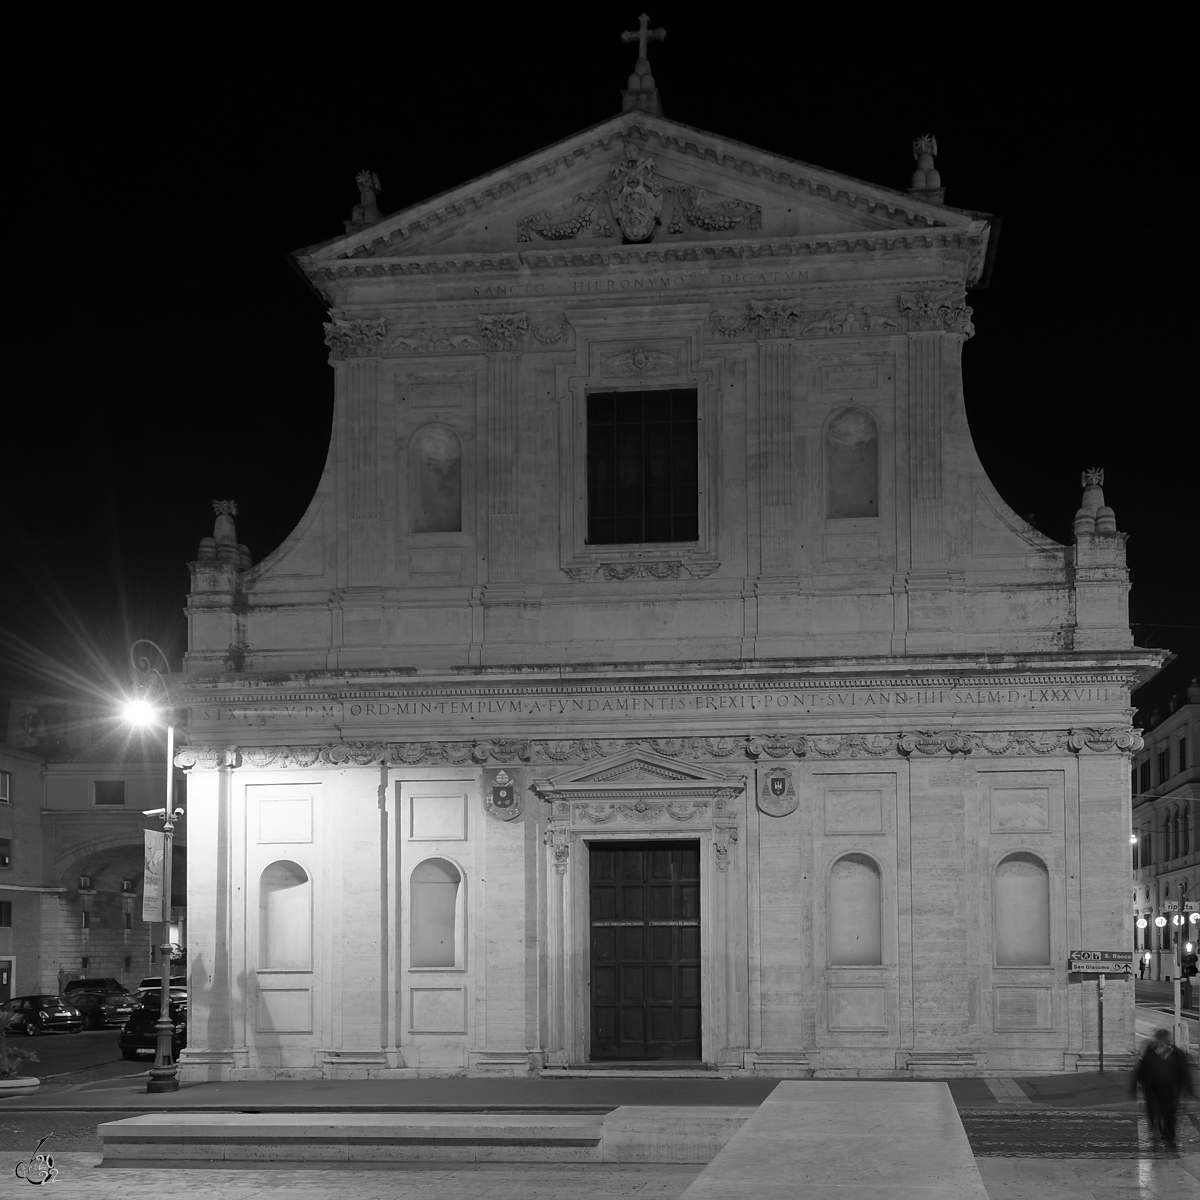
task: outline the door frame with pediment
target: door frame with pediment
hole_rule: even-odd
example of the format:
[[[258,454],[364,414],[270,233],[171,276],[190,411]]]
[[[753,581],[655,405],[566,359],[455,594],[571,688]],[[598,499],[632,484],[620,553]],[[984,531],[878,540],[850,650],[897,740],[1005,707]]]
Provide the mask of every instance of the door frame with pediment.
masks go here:
[[[589,841],[699,841],[701,850],[700,887],[701,931],[701,1060],[706,1063],[740,1066],[748,1035],[746,999],[747,968],[745,855],[740,842],[748,784],[745,770],[726,773],[636,749],[563,770],[532,783],[541,800],[546,858],[546,1018],[544,1032],[547,1064],[563,1066],[589,1062],[591,1005]]]

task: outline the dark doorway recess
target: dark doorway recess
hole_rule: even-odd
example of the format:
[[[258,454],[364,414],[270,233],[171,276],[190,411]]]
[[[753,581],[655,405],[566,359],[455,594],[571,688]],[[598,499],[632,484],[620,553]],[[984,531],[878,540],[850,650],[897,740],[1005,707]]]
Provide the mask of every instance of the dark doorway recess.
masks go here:
[[[590,843],[591,1060],[701,1059],[700,951],[701,947],[700,879],[700,846],[698,841]]]

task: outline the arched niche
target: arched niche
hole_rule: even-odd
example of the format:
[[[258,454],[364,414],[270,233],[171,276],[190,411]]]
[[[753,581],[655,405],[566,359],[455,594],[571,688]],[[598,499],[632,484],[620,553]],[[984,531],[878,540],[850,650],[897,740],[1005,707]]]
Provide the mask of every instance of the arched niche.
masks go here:
[[[834,415],[825,429],[826,513],[827,518],[870,518],[879,516],[879,457],[877,424],[870,414],[860,408],[847,408]]]
[[[993,941],[996,965],[1002,967],[1049,966],[1051,959],[1049,872],[1044,862],[1032,853],[1018,852],[1006,856],[996,867],[993,884]]]
[[[288,860],[278,860],[265,867],[260,877],[259,899],[260,911],[259,965],[264,970],[306,971],[312,970],[312,888],[310,876],[298,863]]]
[[[445,858],[429,858],[415,866],[410,879],[410,967],[418,969],[454,969],[463,966],[464,922],[464,893],[462,873],[455,864]]]
[[[462,449],[458,434],[447,425],[429,424],[416,431],[411,440],[409,451],[409,506],[411,531],[415,533],[462,532]]]
[[[827,932],[827,952],[829,966],[882,966],[882,887],[881,872],[877,863],[866,854],[853,853],[841,856],[830,869]]]

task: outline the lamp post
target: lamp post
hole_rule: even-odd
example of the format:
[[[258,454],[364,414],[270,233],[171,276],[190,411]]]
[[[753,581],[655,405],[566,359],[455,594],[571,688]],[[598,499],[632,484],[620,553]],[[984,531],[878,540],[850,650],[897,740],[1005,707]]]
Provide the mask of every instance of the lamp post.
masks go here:
[[[163,821],[163,856],[161,909],[162,935],[160,941],[161,977],[160,1013],[156,1024],[157,1044],[155,1061],[149,1072],[148,1093],[178,1091],[177,1067],[173,1052],[174,1025],[170,1013],[170,988],[172,947],[170,926],[173,853],[173,833],[176,820],[183,817],[183,809],[174,806],[174,713],[166,677],[170,672],[167,656],[155,642],[140,639],[129,649],[138,695],[125,706],[125,718],[141,726],[162,724],[166,731],[166,789],[165,806],[160,809],[144,810],[144,815],[161,817]],[[146,653],[138,654],[139,647],[149,647],[157,654],[166,670],[165,674],[157,668]],[[157,707],[152,696],[160,702]]]

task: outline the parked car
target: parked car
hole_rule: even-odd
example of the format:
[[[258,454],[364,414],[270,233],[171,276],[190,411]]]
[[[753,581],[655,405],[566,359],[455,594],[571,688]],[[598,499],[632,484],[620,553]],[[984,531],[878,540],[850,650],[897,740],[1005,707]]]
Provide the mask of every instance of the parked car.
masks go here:
[[[147,993],[141,1004],[135,1009],[123,1027],[117,1043],[125,1060],[154,1059],[157,1047],[157,1035],[156,1026],[160,1013],[160,993]],[[178,989],[172,989],[169,1004],[169,1014],[174,1026],[172,1041],[172,1056],[177,1059],[179,1053],[186,1045],[186,1018],[187,1012],[186,993],[178,1000]]]
[[[29,1037],[45,1032],[58,1030],[77,1034],[83,1028],[83,1018],[79,1011],[59,996],[50,993],[10,998],[0,1006],[0,1011],[14,1011],[17,1017],[9,1028],[11,1033],[22,1032]]]
[[[135,1001],[129,992],[91,991],[76,990],[70,993],[69,1000],[82,1014],[85,1028],[94,1030],[112,1026],[118,1027],[124,1024],[133,1012]]]
[[[137,993],[143,993],[149,990],[158,991],[161,987],[161,975],[154,975],[142,979],[137,988]],[[170,978],[170,985],[172,989],[181,988],[186,991],[187,980],[185,975],[172,974]]]
[[[80,990],[116,993],[114,992],[128,993],[129,989],[118,980],[112,977],[104,977],[102,978],[86,978],[70,980],[63,985],[62,991],[64,998],[69,998],[69,993]]]

